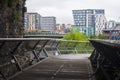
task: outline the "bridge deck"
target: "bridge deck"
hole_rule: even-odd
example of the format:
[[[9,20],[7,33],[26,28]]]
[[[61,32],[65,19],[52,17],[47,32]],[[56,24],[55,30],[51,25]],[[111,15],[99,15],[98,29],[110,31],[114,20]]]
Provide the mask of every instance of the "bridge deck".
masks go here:
[[[41,62],[35,66],[26,70],[22,73],[18,75],[12,79],[10,80],[95,80],[89,76],[93,75],[92,74],[92,70],[91,65],[89,59],[84,56],[80,57],[79,58],[77,54],[76,56],[78,57],[72,56],[73,57],[69,56],[70,57],[66,56],[50,57]]]

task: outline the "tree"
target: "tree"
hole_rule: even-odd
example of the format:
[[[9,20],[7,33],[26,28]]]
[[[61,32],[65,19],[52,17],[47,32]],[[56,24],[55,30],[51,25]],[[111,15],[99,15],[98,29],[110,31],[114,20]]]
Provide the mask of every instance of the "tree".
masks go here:
[[[86,34],[80,33],[80,31],[79,30],[75,30],[71,29],[71,31],[67,34],[63,36],[63,39],[66,40],[75,40],[84,41],[88,41],[88,38],[84,35]]]

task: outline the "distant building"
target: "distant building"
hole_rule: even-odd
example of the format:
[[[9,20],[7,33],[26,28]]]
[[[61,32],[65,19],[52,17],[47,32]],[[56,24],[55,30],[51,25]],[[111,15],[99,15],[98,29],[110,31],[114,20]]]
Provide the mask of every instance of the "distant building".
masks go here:
[[[104,29],[107,21],[105,17],[105,11],[102,9],[84,9],[80,10],[73,10],[73,15],[75,28],[76,27],[80,29],[80,32],[84,33],[89,37],[92,35],[97,35],[101,33],[102,33],[102,29]]]
[[[57,24],[56,27],[56,32],[61,33],[66,33],[70,32],[70,29],[74,27],[73,26],[72,24]]]
[[[73,25],[72,24],[68,24],[67,23],[66,28],[71,28],[69,29],[73,28]]]
[[[120,22],[116,22],[115,25],[120,28]]]
[[[56,17],[42,17],[42,19],[41,30],[46,31],[52,31],[52,32],[56,30]]]
[[[108,29],[116,26],[116,22],[113,20],[109,20],[111,21],[108,21],[106,29]]]
[[[24,22],[24,26],[26,31],[33,31],[36,30],[34,31],[39,30],[41,29],[41,18],[40,14],[36,13],[25,13]]]
[[[108,39],[117,40],[119,39],[120,41],[120,22],[114,22],[114,23],[113,27],[112,27],[108,29],[104,29],[103,32],[103,33]]]
[[[69,24],[67,24],[66,26],[65,24],[64,33],[66,33],[70,32],[70,31],[73,27],[73,25]]]
[[[59,33],[64,33],[64,27],[60,24],[56,24],[56,32]]]

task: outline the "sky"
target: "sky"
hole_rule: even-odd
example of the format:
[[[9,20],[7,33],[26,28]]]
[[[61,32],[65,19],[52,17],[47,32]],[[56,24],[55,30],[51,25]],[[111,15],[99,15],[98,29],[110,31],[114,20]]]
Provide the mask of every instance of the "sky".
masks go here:
[[[74,24],[72,12],[72,10],[87,9],[104,9],[105,11],[105,15],[108,21],[111,20],[120,21],[120,0],[27,0],[26,2],[27,12],[36,12],[40,14],[42,16],[55,16],[56,18],[57,23],[64,24],[62,23],[67,24]]]

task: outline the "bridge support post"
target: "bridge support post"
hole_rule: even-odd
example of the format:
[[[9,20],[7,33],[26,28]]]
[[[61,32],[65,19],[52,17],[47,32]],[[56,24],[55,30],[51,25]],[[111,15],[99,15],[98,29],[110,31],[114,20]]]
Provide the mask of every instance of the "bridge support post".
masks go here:
[[[12,57],[14,60],[16,65],[21,72],[22,70],[22,68],[19,62],[16,57],[17,56],[12,55]]]
[[[50,40],[46,40],[43,44],[42,42],[42,47],[41,45],[40,50],[38,50],[39,55],[44,49],[46,45],[49,41]],[[37,53],[36,52],[36,54],[37,54]],[[46,55],[46,54],[45,53],[45,55]],[[48,58],[48,55],[47,56]]]
[[[41,42],[39,41],[37,41],[35,45],[33,47],[33,51],[32,52],[35,57],[37,60],[37,61],[41,61],[40,60],[35,50],[36,46]]]
[[[45,54],[47,58],[49,56],[46,49],[44,47],[43,51]]]
[[[11,56],[14,60],[16,64],[16,65],[21,72],[22,70],[22,68],[19,62],[14,54],[15,52],[20,46],[22,42],[21,40],[20,43],[19,41],[15,48],[11,51],[11,55],[13,56]]]
[[[35,57],[37,60],[38,61],[40,61],[39,57],[37,55],[35,50],[32,51],[32,52]]]
[[[60,41],[57,41],[56,50],[57,51],[60,56],[61,54],[61,53],[59,49],[59,47]]]
[[[8,80],[6,76],[0,71],[0,73],[3,79]]]

